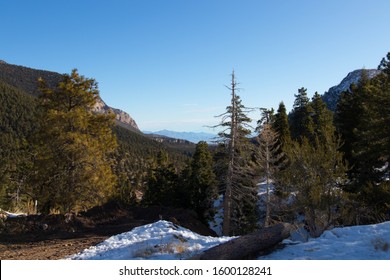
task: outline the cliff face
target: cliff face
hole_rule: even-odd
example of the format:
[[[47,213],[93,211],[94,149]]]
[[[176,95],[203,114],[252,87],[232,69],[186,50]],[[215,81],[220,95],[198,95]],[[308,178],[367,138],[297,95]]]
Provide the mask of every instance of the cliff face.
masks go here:
[[[366,71],[367,74],[370,79],[374,77],[380,73],[381,72],[380,70],[372,69],[361,69],[350,72],[338,85],[332,87],[326,92],[325,93],[322,98],[327,105],[330,110],[335,111],[337,106],[337,103],[342,92],[349,90],[351,84],[357,84],[359,81],[361,77],[363,71]]]
[[[99,98],[96,103],[93,110],[98,113],[108,113],[109,111],[114,112],[117,123],[120,125],[133,130],[139,131],[139,129],[134,119],[127,113],[119,109],[113,108],[109,106],[100,98]]]
[[[44,70],[39,70],[26,67],[9,64],[2,60],[0,60],[0,80],[10,85],[23,91],[28,94],[35,96],[39,95],[37,79],[42,78],[46,81],[48,86],[54,87],[62,80],[62,75],[58,73]],[[98,99],[93,111],[100,113],[106,113],[110,111],[114,113],[118,124],[124,127],[132,130],[139,131],[139,129],[134,119],[127,113],[119,109],[113,108],[107,105],[101,98]]]

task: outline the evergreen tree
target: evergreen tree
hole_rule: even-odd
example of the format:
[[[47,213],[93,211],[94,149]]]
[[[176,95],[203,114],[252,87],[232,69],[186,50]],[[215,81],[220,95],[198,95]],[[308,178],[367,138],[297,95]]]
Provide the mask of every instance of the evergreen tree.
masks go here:
[[[286,145],[291,142],[291,135],[289,126],[288,117],[286,110],[286,108],[283,102],[280,102],[277,112],[275,115],[275,120],[273,124],[273,130],[277,133],[279,137],[279,141],[282,147]]]
[[[317,138],[320,143],[328,143],[326,142],[331,141],[335,133],[335,128],[333,122],[333,116],[332,112],[328,109],[326,105],[323,101],[321,96],[316,91],[312,99],[311,106],[313,112],[312,117],[314,130],[313,133],[315,138]]]
[[[292,139],[299,140],[304,137],[308,139],[313,142],[313,137],[314,131],[312,115],[313,111],[312,107],[311,107],[309,98],[307,96],[307,89],[303,88],[298,89],[298,94],[294,95],[295,99],[293,107],[293,111],[291,112],[290,119],[290,128]]]
[[[41,126],[35,140],[38,153],[35,165],[36,171],[35,184],[41,211],[48,212],[52,209],[56,209],[62,212],[84,209],[106,201],[112,193],[116,178],[112,171],[112,161],[109,155],[116,149],[116,140],[112,133],[111,127],[113,120],[113,115],[99,115],[92,112],[92,108],[95,104],[99,95],[96,80],[86,78],[78,74],[77,70],[73,70],[70,75],[65,73],[62,80],[55,89],[47,87],[44,81],[40,79],[40,89],[42,93],[39,99],[40,105],[40,113],[39,117]]]
[[[334,136],[333,140],[325,144],[317,141],[316,145],[312,145],[306,138],[302,138],[300,142],[294,140],[289,150],[287,151],[290,162],[288,167],[278,173],[277,180],[277,185],[287,186],[290,192],[295,194],[294,204],[289,207],[295,210],[295,216],[299,214],[304,214],[306,223],[312,236],[317,237],[326,229],[335,225],[340,215],[338,208],[343,205],[340,187],[345,182],[346,167],[343,161],[342,155],[338,150],[340,143]]]
[[[359,125],[354,132],[356,136],[357,140],[353,145],[353,156],[357,163],[356,168],[358,182],[363,189],[360,195],[363,202],[368,206],[372,217],[370,222],[381,222],[390,219],[390,184],[388,180],[390,175],[390,169],[389,165],[390,159],[390,131],[389,126],[390,116],[390,110],[388,106],[390,105],[390,65],[389,61],[390,57],[390,52],[385,60],[384,58],[380,65],[382,72],[371,80],[362,92],[359,104],[363,113],[360,117]]]
[[[216,198],[218,193],[216,181],[216,177],[213,170],[213,161],[207,142],[202,141],[197,144],[196,149],[191,162],[188,174],[187,190],[187,194],[189,197],[189,206],[197,212],[201,220],[206,223],[207,221],[212,219],[214,212],[213,203]]]
[[[223,182],[224,200],[224,208],[223,235],[238,234],[247,231],[251,231],[256,227],[257,213],[256,207],[257,197],[256,187],[253,181],[253,168],[251,158],[252,153],[247,136],[252,132],[248,129],[249,125],[250,119],[246,114],[248,110],[241,102],[240,98],[237,94],[238,90],[234,72],[233,71],[231,84],[228,88],[231,92],[231,105],[227,107],[226,112],[218,117],[222,117],[222,121],[218,126],[226,128],[219,134],[225,142],[224,147],[226,147],[227,164]]]
[[[368,78],[367,73],[363,71],[359,84],[351,86],[350,91],[342,94],[337,108],[336,119],[337,129],[345,143],[342,149],[345,153],[346,159],[350,162],[351,168],[349,175],[350,182],[345,188],[357,202],[354,213],[357,218],[357,223],[371,223],[384,221],[390,219],[389,211],[390,199],[390,185],[388,181],[389,176],[390,134],[388,123],[390,121],[389,114],[390,94],[389,61],[390,56],[389,53],[387,59],[383,59],[380,65],[381,73],[372,79]]]
[[[178,187],[179,177],[172,163],[170,162],[169,157],[167,152],[161,149],[157,156],[156,162],[149,172],[147,180],[147,189],[145,194],[143,198],[143,203],[146,205],[154,205],[176,207],[180,206],[180,200],[183,198],[179,197]]]
[[[390,129],[389,125],[390,121],[390,51],[385,58],[383,58],[379,67],[383,72],[372,79],[372,102],[367,103],[370,118],[367,119],[368,123],[367,126],[369,130],[367,134],[375,138],[371,138],[372,145],[369,147],[373,150],[369,152],[376,158],[377,162],[374,166],[376,168],[380,171],[379,175],[380,181],[387,180],[390,176]]]
[[[364,70],[358,85],[352,85],[350,91],[342,94],[337,108],[336,123],[340,134],[345,144],[342,149],[345,154],[346,159],[352,167],[350,174],[350,178],[354,181],[353,185],[355,189],[354,192],[359,192],[364,185],[376,176],[376,172],[373,168],[373,158],[378,157],[372,153],[373,147],[369,138],[376,137],[371,131],[370,122],[374,120],[377,113],[370,111],[370,107],[373,101],[372,86],[372,81],[367,76]]]

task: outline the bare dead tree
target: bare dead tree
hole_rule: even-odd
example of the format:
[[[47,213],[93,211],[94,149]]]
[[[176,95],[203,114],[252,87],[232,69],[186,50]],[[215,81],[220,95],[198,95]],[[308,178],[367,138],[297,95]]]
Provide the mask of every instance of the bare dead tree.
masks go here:
[[[238,89],[234,71],[231,74],[231,85],[226,87],[231,91],[231,103],[227,108],[226,112],[216,117],[222,117],[222,120],[220,124],[213,127],[224,127],[223,131],[219,133],[219,136],[226,142],[228,162],[224,180],[224,215],[222,231],[224,235],[230,235],[232,231],[232,227],[231,223],[232,219],[232,212],[234,201],[233,197],[239,197],[244,192],[237,182],[237,177],[244,174],[243,167],[238,164],[241,156],[239,152],[244,145],[242,139],[252,132],[248,129],[250,120],[246,115],[250,110],[242,105],[240,97],[237,95]]]
[[[271,200],[270,189],[270,185],[274,176],[275,172],[277,172],[279,168],[278,164],[280,163],[280,159],[284,156],[283,155],[280,150],[279,137],[277,132],[275,132],[272,126],[272,111],[262,108],[262,117],[257,128],[259,132],[258,139],[259,144],[259,148],[257,151],[257,155],[260,165],[261,169],[265,176],[267,186],[266,191],[266,210],[264,223],[264,227],[268,227],[270,224]]]

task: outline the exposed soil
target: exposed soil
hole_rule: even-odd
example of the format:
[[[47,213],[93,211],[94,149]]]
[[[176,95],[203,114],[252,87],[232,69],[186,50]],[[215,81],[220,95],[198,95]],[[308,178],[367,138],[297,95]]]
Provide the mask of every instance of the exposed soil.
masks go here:
[[[9,219],[6,220],[0,224],[0,260],[14,260],[18,259],[31,260],[61,259],[65,257],[79,252],[89,247],[99,243],[113,235],[128,231],[135,227],[155,222],[161,219],[168,220],[203,235],[210,235],[215,236],[215,233],[209,229],[198,220],[196,214],[192,211],[181,209],[174,209],[162,207],[152,207],[146,208],[125,206],[112,202],[103,206],[95,207],[86,212],[69,215],[34,215]]]

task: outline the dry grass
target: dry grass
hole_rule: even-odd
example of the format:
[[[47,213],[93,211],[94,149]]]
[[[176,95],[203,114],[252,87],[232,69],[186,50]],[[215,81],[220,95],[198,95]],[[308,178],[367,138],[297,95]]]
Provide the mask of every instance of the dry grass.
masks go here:
[[[178,241],[173,241],[169,243],[163,243],[156,245],[146,245],[140,248],[132,254],[136,258],[149,258],[154,255],[157,254],[177,254],[180,258],[181,260],[184,256],[185,257],[191,253],[188,250],[189,245],[188,247],[187,241],[183,241],[179,239]]]
[[[377,237],[377,238],[371,240],[371,243],[374,247],[376,251],[382,251],[386,252],[388,251],[390,247],[389,243],[385,240],[381,238]]]

